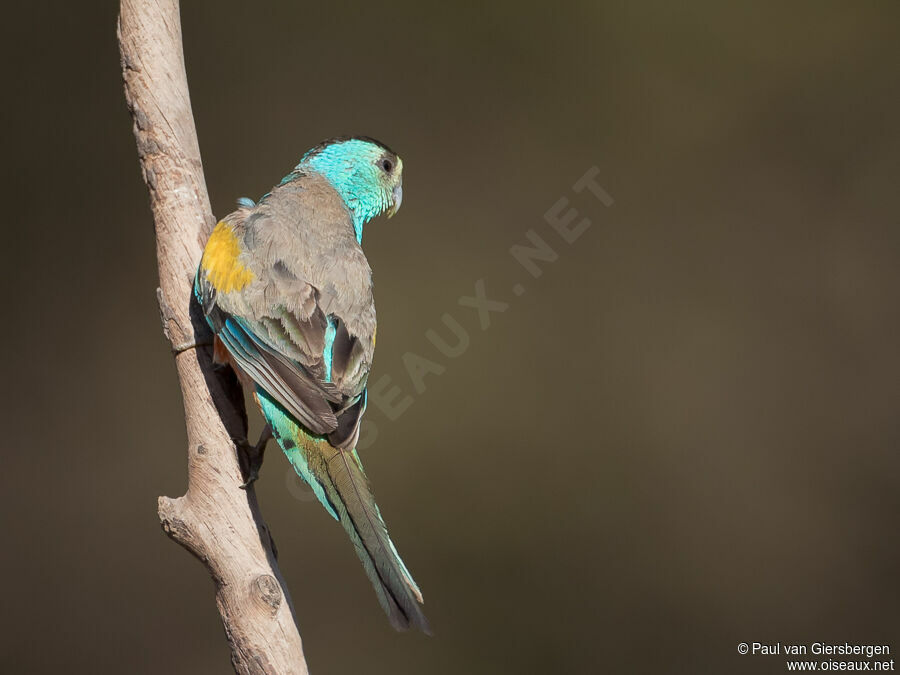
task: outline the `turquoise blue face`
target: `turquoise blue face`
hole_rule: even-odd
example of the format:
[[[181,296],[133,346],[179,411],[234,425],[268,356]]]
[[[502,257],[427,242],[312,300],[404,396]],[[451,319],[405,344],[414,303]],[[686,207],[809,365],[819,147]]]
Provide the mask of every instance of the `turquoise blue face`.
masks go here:
[[[399,209],[402,198],[402,160],[392,151],[376,141],[366,138],[351,138],[325,142],[310,150],[303,158],[297,169],[310,168],[328,179],[342,198],[352,214],[357,240],[361,242],[363,224],[386,211],[389,217]]]

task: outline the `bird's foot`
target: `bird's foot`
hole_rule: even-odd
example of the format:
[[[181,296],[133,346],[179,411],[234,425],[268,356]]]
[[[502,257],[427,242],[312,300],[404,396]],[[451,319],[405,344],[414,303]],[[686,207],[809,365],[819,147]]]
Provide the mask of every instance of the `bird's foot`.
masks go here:
[[[245,480],[239,487],[245,490],[259,478],[259,472],[261,468],[267,443],[272,437],[271,427],[267,424],[261,432],[259,439],[255,445],[251,445],[246,438],[233,440],[237,448],[243,476]]]
[[[245,490],[249,488],[259,477],[259,469],[256,467],[252,467],[248,473],[245,481],[239,485],[239,489]]]

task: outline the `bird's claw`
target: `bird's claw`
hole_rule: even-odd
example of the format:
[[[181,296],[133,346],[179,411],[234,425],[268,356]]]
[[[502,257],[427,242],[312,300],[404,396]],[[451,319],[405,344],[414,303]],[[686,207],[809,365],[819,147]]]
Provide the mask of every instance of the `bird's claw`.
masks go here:
[[[258,468],[252,466],[248,474],[247,480],[239,485],[239,488],[245,490],[249,488],[259,477],[259,473]]]
[[[267,442],[272,438],[271,427],[267,424],[260,435],[259,439],[255,445],[251,445],[246,438],[232,438],[237,449],[242,471],[245,478],[244,482],[240,484],[240,488],[246,490],[259,478],[259,472],[262,465]]]

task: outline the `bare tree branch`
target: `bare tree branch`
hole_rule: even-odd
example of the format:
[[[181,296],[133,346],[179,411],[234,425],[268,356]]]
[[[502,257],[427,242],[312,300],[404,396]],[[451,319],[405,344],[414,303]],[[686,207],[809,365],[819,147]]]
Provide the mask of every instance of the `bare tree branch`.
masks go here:
[[[166,533],[204,563],[215,582],[217,603],[232,652],[232,663],[238,673],[308,673],[290,598],[276,563],[273,543],[261,517],[253,489],[239,489],[242,478],[232,438],[246,435],[246,417],[239,387],[231,374],[213,369],[210,333],[191,302],[193,276],[206,237],[214,224],[205,183],[184,68],[178,0],[121,0],[118,32],[127,104],[133,117],[137,147],[155,221],[160,286],[158,296],[165,334],[172,346],[184,401],[188,441],[189,490],[182,498],[159,498],[159,516]]]

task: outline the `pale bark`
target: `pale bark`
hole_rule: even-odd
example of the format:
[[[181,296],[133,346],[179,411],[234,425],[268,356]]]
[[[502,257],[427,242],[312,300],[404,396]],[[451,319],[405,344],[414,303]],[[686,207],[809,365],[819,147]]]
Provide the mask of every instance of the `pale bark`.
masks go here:
[[[232,663],[238,673],[308,673],[296,624],[290,598],[276,563],[273,543],[260,514],[254,489],[239,489],[243,480],[232,438],[243,438],[247,428],[241,393],[231,373],[212,367],[210,334],[191,301],[193,276],[204,242],[214,223],[205,183],[184,68],[178,0],[121,0],[118,32],[127,105],[133,116],[137,147],[155,221],[159,275],[158,296],[165,334],[172,346],[183,397],[188,441],[188,492],[180,498],[159,498],[158,513],[165,532],[203,562],[215,582],[216,599],[232,654]]]

